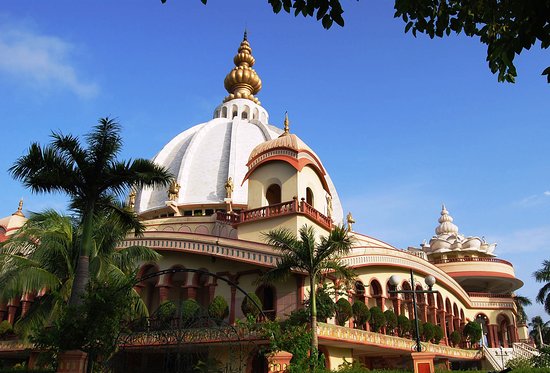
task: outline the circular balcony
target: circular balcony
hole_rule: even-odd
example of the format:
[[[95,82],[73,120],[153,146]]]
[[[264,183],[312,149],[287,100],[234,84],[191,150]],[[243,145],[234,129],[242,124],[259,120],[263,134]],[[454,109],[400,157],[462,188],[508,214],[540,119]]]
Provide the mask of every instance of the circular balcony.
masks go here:
[[[515,290],[523,286],[523,282],[515,277],[514,269],[511,263],[505,260],[489,257],[463,257],[459,258],[440,259],[430,262],[444,271],[456,280],[467,292],[507,293]]]

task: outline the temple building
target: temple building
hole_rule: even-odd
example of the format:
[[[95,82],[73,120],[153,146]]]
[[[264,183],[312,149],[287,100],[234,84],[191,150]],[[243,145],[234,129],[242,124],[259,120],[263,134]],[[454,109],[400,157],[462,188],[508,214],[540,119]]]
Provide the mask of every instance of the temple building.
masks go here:
[[[482,238],[460,234],[447,208],[443,206],[437,224],[434,217],[435,235],[418,247],[397,248],[379,239],[354,231],[352,213],[345,213],[336,188],[319,156],[293,132],[291,120],[286,116],[283,124],[270,125],[268,112],[257,99],[263,83],[253,67],[256,62],[246,34],[233,60],[235,67],[225,76],[224,85],[228,93],[209,120],[184,130],[165,145],[154,158],[155,162],[171,171],[176,180],[167,189],[146,188],[131,191],[127,203],[139,215],[147,229],[142,237],[128,237],[121,246],[141,245],[153,248],[163,255],[159,263],[144,263],[139,272],[140,282],[137,288],[152,314],[163,302],[193,299],[206,308],[216,296],[222,296],[230,307],[225,322],[231,326],[244,317],[241,305],[247,293],[255,293],[261,301],[264,314],[271,319],[284,319],[293,311],[302,307],[309,293],[308,279],[303,273],[295,273],[290,280],[272,285],[258,284],[258,277],[277,263],[278,253],[265,243],[263,233],[283,226],[295,233],[304,225],[313,226],[319,236],[324,236],[336,225],[346,225],[355,242],[352,251],[342,260],[357,273],[356,281],[346,297],[350,302],[363,301],[369,308],[378,307],[412,319],[414,315],[412,293],[397,294],[391,291],[391,275],[399,276],[399,290],[425,289],[424,279],[429,275],[435,278],[434,293],[416,293],[418,320],[441,326],[443,335],[439,343],[423,342],[424,352],[432,354],[435,363],[463,362],[500,368],[493,352],[502,347],[512,355],[531,351],[527,329],[518,316],[513,293],[524,284],[516,277],[512,263],[496,257],[495,246]],[[369,368],[405,368],[411,365],[412,338],[381,330],[371,331],[369,325],[359,326],[350,319],[343,327],[331,319],[318,324],[319,345],[329,368],[336,369],[345,362],[359,361]],[[470,320],[482,324],[483,336],[480,342],[453,344],[449,336],[455,331],[460,331]],[[20,209],[12,216],[0,220],[0,242],[25,221]],[[0,306],[0,318],[14,322],[27,298],[23,297]],[[261,372],[266,369],[253,346],[244,357],[243,372]],[[140,346],[135,338],[135,350],[146,354],[151,345]],[[205,271],[217,276],[204,276]]]

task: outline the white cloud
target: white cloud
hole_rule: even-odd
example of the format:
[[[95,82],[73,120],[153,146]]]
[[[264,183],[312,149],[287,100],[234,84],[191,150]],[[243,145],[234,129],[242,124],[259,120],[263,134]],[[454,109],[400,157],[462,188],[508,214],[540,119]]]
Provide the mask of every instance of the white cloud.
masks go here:
[[[550,202],[550,191],[544,191],[543,193],[539,194],[535,194],[524,198],[516,202],[515,201],[515,205],[522,207],[532,207],[536,206]]]
[[[25,28],[11,26],[0,28],[0,73],[8,74],[13,78],[22,79],[25,83],[34,85],[42,89],[48,89],[56,87],[63,87],[70,90],[80,97],[85,98],[94,97],[100,91],[96,83],[84,81],[79,75],[70,57],[74,49],[72,44],[58,37],[40,34]]]

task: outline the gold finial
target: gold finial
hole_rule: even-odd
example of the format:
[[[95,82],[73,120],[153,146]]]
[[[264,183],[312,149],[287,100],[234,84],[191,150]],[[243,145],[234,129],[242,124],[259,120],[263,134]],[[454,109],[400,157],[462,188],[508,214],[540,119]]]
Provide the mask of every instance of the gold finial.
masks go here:
[[[127,207],[131,210],[134,210],[135,206],[136,196],[136,192],[134,188],[132,188],[129,194],[128,199],[128,203]]]
[[[19,216],[24,217],[24,215],[22,211],[23,205],[23,198],[21,198],[19,202],[17,211],[12,214],[12,215],[16,215]]]
[[[226,102],[235,99],[248,99],[260,105],[259,101],[254,95],[258,93],[262,86],[261,80],[252,67],[255,63],[255,59],[252,55],[252,50],[247,39],[247,32],[245,29],[243,40],[239,46],[237,55],[235,55],[234,60],[235,67],[227,75],[224,81],[224,86],[229,94],[223,101]]]
[[[284,131],[282,135],[280,136],[284,136],[289,135],[289,124],[288,113],[286,110],[285,114],[284,125]]]
[[[173,180],[170,185],[167,192],[168,196],[170,201],[177,201],[177,200],[179,197],[179,193],[181,186],[175,181],[177,180]]]

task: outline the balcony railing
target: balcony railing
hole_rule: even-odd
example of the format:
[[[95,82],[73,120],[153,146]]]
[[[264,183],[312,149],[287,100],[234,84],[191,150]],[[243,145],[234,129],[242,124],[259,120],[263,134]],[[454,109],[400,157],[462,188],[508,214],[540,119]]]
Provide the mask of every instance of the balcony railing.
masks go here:
[[[429,263],[436,264],[454,263],[463,262],[486,262],[499,263],[511,266],[513,265],[509,262],[505,260],[496,258],[480,257],[462,257],[460,258],[453,258],[433,260]]]
[[[468,292],[469,297],[477,297],[496,298],[508,298],[506,299],[512,298],[512,294],[508,293],[497,293],[479,292]]]
[[[303,199],[299,201],[295,198],[291,201],[248,210],[241,211],[240,213],[233,213],[217,212],[217,220],[234,225],[255,221],[293,214],[301,214],[307,216],[320,225],[329,230],[332,228],[332,219],[324,215],[310,205]]]

